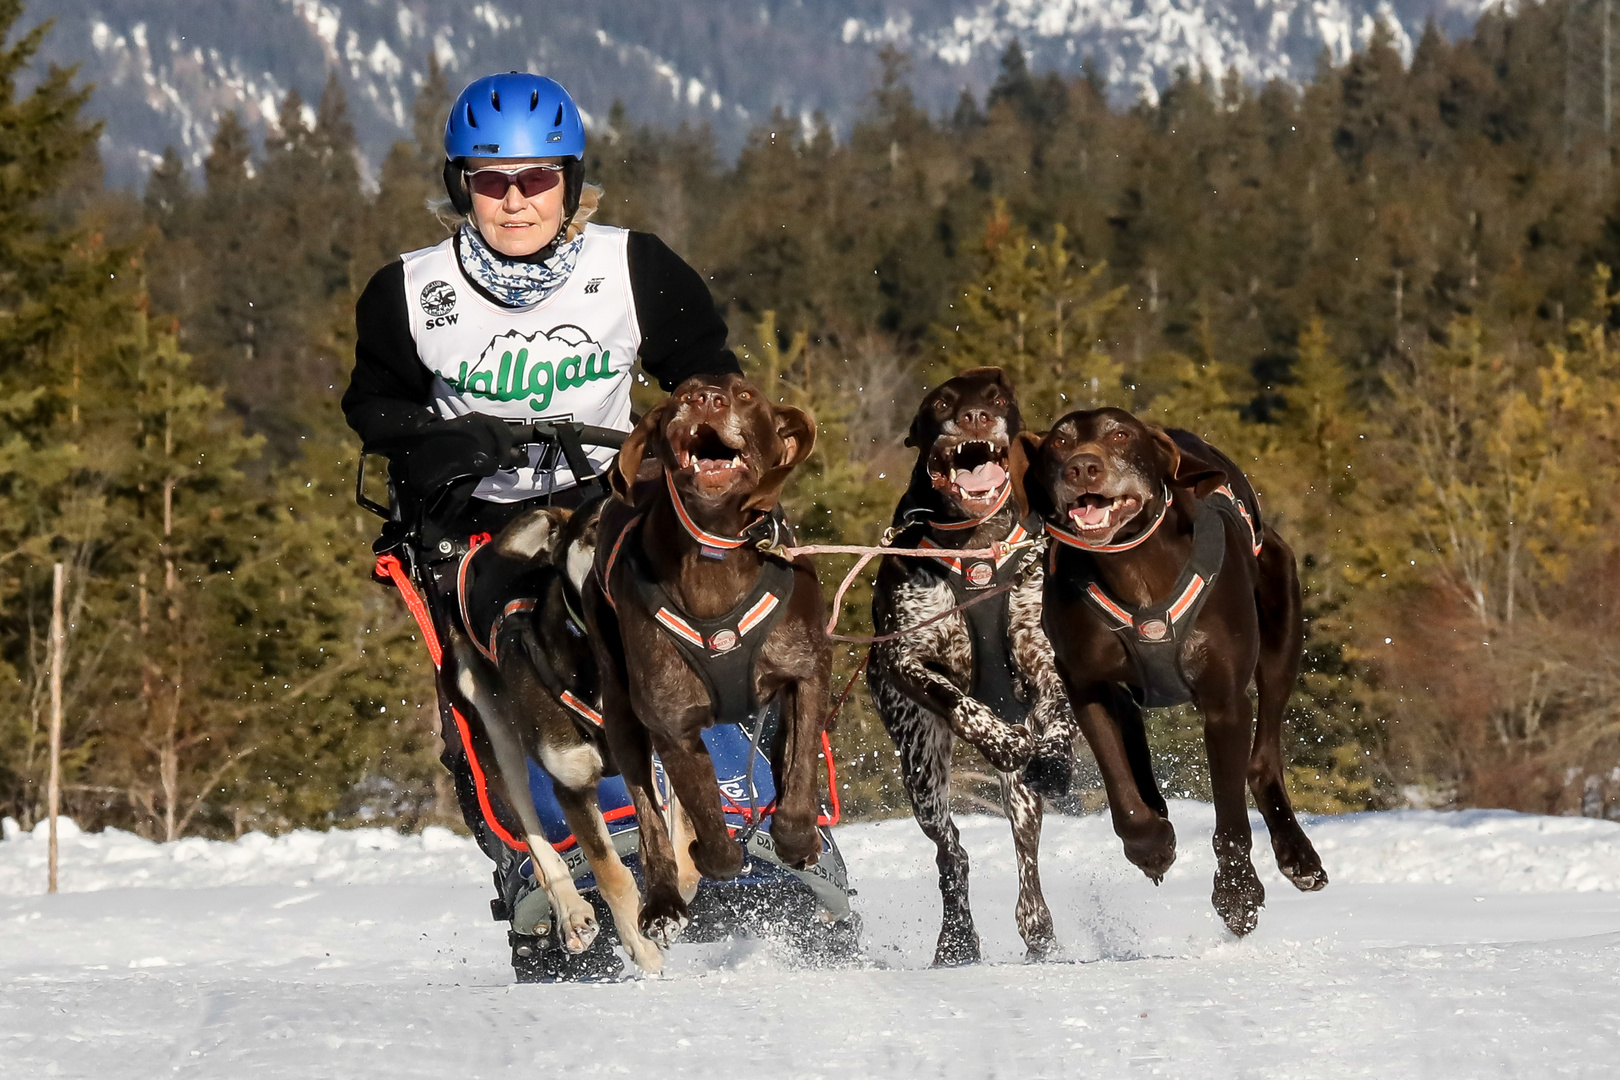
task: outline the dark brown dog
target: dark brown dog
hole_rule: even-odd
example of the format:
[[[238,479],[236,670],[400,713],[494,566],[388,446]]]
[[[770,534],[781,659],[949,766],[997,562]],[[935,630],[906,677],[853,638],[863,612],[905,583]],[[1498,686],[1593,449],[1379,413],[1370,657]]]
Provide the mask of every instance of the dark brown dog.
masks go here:
[[[688,851],[697,871],[716,880],[734,878],[744,866],[744,849],[728,835],[714,768],[700,736],[721,708],[672,635],[708,626],[695,636],[699,662],[755,648],[750,672],[736,675],[757,706],[778,698],[782,713],[771,755],[780,795],[769,834],[783,863],[803,867],[814,863],[822,846],[817,830],[817,754],[828,701],[832,649],[823,628],[826,607],[814,568],[805,558],[786,565],[756,544],[778,530],[773,516],[785,478],[814,448],[815,422],[799,409],[772,404],[762,391],[738,375],[693,377],[645,416],[622,448],[611,479],[618,498],[605,507],[599,526],[597,569],[583,599],[601,670],[607,738],[638,812],[646,890],[640,925],[649,938],[667,946],[685,925],[695,880],[683,874],[653,781],[652,755],[655,750],[695,835]],[[786,579],[789,595],[770,607],[769,623],[754,623],[737,609],[772,575]],[[652,605],[649,594],[668,598]]]
[[[1054,542],[1044,592],[1044,624],[1074,710],[1103,775],[1114,823],[1128,858],[1157,882],[1175,860],[1175,835],[1151,771],[1137,698],[1151,705],[1192,701],[1203,716],[1216,814],[1214,907],[1234,934],[1244,935],[1255,927],[1265,894],[1250,859],[1252,839],[1245,799],[1245,778],[1271,834],[1279,869],[1303,892],[1323,888],[1328,877],[1291,809],[1282,774],[1281,730],[1285,706],[1298,677],[1303,643],[1302,605],[1294,554],[1273,528],[1262,524],[1255,492],[1233,461],[1192,433],[1149,426],[1123,410],[1108,408],[1067,414],[1043,437],[1027,433],[1014,443],[1012,470],[1021,500],[1043,519]],[[1251,679],[1258,685],[1258,729],[1247,693]]]
[[[930,392],[920,405],[906,444],[918,450],[910,485],[895,512],[895,547],[938,546],[939,560],[885,557],[873,593],[873,619],[879,635],[921,628],[873,647],[867,673],[874,703],[900,754],[901,773],[918,825],[936,845],[944,916],[934,958],[937,966],[978,961],[981,949],[968,902],[968,864],[949,807],[952,747],[957,736],[979,750],[998,772],[1016,853],[1020,889],[1014,916],[1032,959],[1046,956],[1055,945],[1051,915],[1041,891],[1037,861],[1043,809],[1039,793],[1059,794],[1067,790],[1075,727],[1041,622],[1042,574],[1034,545],[1014,547],[1032,539],[1013,494],[1007,466],[1010,442],[1023,428],[1012,387],[998,367],[966,370]],[[929,619],[992,588],[1013,583],[1030,559],[1034,564],[1012,591],[927,625]],[[951,555],[952,549],[985,549],[1012,541],[1003,560],[964,560]]]

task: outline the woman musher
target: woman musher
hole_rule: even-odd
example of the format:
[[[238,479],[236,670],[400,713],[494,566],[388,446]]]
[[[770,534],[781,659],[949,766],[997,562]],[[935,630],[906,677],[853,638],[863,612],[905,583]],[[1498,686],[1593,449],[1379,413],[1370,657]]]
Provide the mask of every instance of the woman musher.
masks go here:
[[[452,208],[464,219],[451,237],[432,247],[406,254],[376,272],[356,304],[356,364],[341,406],[367,451],[387,455],[397,495],[422,518],[417,555],[426,562],[428,602],[442,638],[454,597],[455,568],[470,536],[495,532],[533,505],[578,506],[601,489],[580,480],[557,454],[516,443],[514,425],[552,418],[628,432],[632,426],[630,391],[634,361],[667,392],[691,375],[739,372],[723,322],[701,277],[656,236],[588,223],[601,191],[584,185],[585,132],[579,110],[564,88],[549,78],[514,72],[475,80],[455,101],[446,126],[444,180]],[[504,919],[521,887],[520,855],[498,839],[480,808],[472,770],[441,685],[442,761],[453,775],[461,812],[481,847],[496,862],[497,917]],[[611,448],[585,448],[593,471],[612,462]]]

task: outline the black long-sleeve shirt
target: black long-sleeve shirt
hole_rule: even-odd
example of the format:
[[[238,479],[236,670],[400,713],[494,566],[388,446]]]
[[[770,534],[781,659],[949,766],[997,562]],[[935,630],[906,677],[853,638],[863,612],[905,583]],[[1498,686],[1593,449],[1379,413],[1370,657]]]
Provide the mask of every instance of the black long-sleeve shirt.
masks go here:
[[[443,421],[430,404],[434,375],[420,360],[412,333],[405,292],[403,263],[396,260],[375,273],[356,305],[356,363],[341,404],[349,425],[361,436],[366,450],[390,455],[406,449]],[[642,337],[638,355],[644,371],[668,392],[693,375],[741,372],[735,355],[726,347],[727,329],[701,276],[653,233],[629,232],[627,244],[627,260],[633,301]]]

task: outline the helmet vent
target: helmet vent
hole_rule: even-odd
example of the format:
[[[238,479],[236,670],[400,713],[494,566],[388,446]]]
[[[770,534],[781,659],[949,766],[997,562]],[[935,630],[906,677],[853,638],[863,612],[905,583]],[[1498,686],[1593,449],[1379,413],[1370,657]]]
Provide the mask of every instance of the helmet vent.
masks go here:
[[[563,121],[564,109],[563,105],[559,103],[554,121],[553,122],[553,127],[561,127]]]
[[[469,102],[465,107],[466,120],[469,126],[474,128],[478,127],[475,115]]]
[[[531,112],[537,108],[538,104],[538,89],[531,91],[530,105],[529,107]]]
[[[497,111],[501,111],[500,99],[498,91],[491,90],[491,103],[493,108]]]

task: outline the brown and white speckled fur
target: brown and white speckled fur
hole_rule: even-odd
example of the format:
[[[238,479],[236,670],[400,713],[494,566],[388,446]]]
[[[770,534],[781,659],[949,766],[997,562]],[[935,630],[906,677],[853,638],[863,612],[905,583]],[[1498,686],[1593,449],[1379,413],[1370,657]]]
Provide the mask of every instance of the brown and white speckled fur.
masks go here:
[[[1031,707],[1023,725],[1009,725],[968,693],[973,677],[972,633],[962,612],[874,647],[866,675],[875,705],[900,754],[902,777],[919,826],[936,845],[944,914],[934,962],[941,966],[978,961],[981,952],[968,901],[968,862],[949,808],[951,755],[955,738],[962,738],[982,752],[1000,777],[1004,805],[1012,827],[1019,877],[1016,922],[1032,958],[1045,957],[1055,948],[1051,916],[1041,891],[1037,861],[1043,801],[1025,780],[1026,764],[1036,763],[1026,774],[1052,793],[1067,789],[1075,725],[1041,620],[1043,581],[1036,552],[1032,571],[1016,590],[987,602],[1008,604],[1008,647],[1017,682],[1015,693]],[[1004,447],[1021,426],[1010,386],[999,369],[976,369],[951,380],[925,397],[908,443],[920,449],[912,484],[896,516],[916,507],[930,508],[938,520],[969,520],[973,517],[930,475],[929,462],[939,440],[961,440],[971,434]],[[874,624],[879,635],[914,627],[957,603],[941,565],[930,560],[884,558],[872,600]],[[1017,504],[1010,502],[974,530],[929,531],[931,541],[949,547],[984,548],[1006,538],[1018,522]],[[960,420],[975,409],[987,414],[967,432]]]

